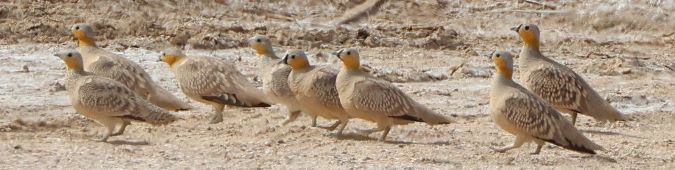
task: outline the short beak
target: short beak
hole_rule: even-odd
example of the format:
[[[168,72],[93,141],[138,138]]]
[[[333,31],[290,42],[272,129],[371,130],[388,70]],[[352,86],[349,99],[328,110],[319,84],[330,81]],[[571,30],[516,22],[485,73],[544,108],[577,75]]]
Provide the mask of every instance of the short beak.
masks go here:
[[[341,54],[342,50],[338,50],[333,52],[330,54],[335,55],[338,59],[342,59],[340,57],[340,52]]]
[[[58,54],[54,54],[55,57],[60,58],[61,58]]]
[[[160,56],[158,56],[157,62],[162,62],[161,56],[162,58],[161,54]]]
[[[287,58],[288,60],[288,54],[286,54],[282,60],[283,63],[287,65],[288,65]]]
[[[523,25],[521,24],[515,27],[510,28],[510,30],[517,32],[518,32],[519,28]]]
[[[488,59],[492,59],[491,58],[494,54],[496,51],[494,51],[490,53],[487,57]]]

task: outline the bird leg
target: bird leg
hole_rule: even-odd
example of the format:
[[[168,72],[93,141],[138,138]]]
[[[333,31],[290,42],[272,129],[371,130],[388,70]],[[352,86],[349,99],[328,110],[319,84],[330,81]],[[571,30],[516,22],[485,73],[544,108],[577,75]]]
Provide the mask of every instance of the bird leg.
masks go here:
[[[339,128],[337,134],[338,137],[342,136],[343,132],[343,131],[348,123],[349,121],[349,119],[345,119],[347,120],[341,120],[337,122],[341,123]]]
[[[312,120],[311,127],[317,127],[317,115],[312,115],[311,118]]]
[[[577,113],[576,112],[572,112],[571,114],[572,120],[572,125],[574,126],[576,122],[577,117]]]
[[[114,130],[116,125],[114,121],[112,120],[105,120],[107,121],[102,121],[101,124],[105,127],[106,131],[102,138],[97,141],[103,142],[107,142],[108,138],[110,137]]]
[[[533,155],[538,155],[540,152],[544,144],[545,144],[544,141],[538,140],[536,140],[535,143],[537,144],[537,148],[536,148],[535,152],[531,153]]]
[[[385,141],[388,134],[391,129],[391,126],[386,126],[388,127],[385,127],[382,135],[381,136],[378,140],[381,141]]]
[[[300,115],[301,111],[289,111],[289,115],[288,115],[287,119],[286,119],[280,124],[283,126],[287,124],[296,120]]]
[[[214,124],[219,123],[223,121],[223,113],[224,105],[216,105],[218,106],[214,106],[214,112],[209,123],[212,124]]]
[[[129,124],[130,126],[130,122],[126,120],[122,120],[123,122],[120,128],[117,132],[111,134],[110,136],[115,136],[122,135],[124,133],[125,129]]]
[[[317,127],[331,131],[335,130],[342,122],[338,120],[339,121],[337,121],[332,125],[327,127],[319,126]]]
[[[525,142],[525,138],[524,137],[516,136],[515,142],[512,145],[503,147],[504,148],[492,148],[492,147],[490,148],[496,152],[498,152],[502,153],[512,149],[521,147]]]

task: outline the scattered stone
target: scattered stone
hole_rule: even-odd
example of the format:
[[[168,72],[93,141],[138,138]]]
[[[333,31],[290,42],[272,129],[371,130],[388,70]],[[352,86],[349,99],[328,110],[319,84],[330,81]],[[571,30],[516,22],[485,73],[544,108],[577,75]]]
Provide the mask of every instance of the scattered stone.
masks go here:
[[[448,78],[448,76],[440,71],[436,70],[428,70],[423,72],[426,74],[427,74],[428,77],[433,80],[444,80]]]
[[[17,150],[20,149],[22,149],[22,146],[20,145],[15,145],[13,148]]]
[[[631,68],[621,68],[617,69],[618,72],[622,74],[629,74],[633,71],[632,70]]]
[[[492,76],[492,72],[488,69],[487,68],[473,67],[469,66],[465,66],[460,68],[452,75],[455,77],[473,77],[488,78]]]
[[[19,72],[26,73],[30,72],[29,67],[27,64],[25,64],[22,66],[22,70]]]
[[[55,92],[62,91],[66,90],[65,86],[58,81],[56,81],[52,83],[49,86],[49,92]]]

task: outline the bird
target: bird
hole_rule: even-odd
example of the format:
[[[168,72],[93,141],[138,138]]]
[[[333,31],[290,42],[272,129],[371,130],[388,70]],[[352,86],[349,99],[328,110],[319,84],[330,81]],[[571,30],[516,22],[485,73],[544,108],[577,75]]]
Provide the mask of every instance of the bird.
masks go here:
[[[67,69],[65,86],[72,105],[76,111],[86,117],[95,121],[105,127],[107,133],[99,140],[106,143],[109,137],[123,134],[126,128],[131,121],[148,123],[154,125],[165,125],[176,121],[178,118],[167,111],[155,105],[136,93],[125,85],[117,81],[85,71],[84,68],[82,56],[79,52],[68,52],[56,53],[55,56],[60,58],[65,64]],[[115,132],[116,126],[120,128]]]
[[[393,125],[404,125],[415,122],[424,122],[431,125],[444,124],[450,124],[452,121],[447,117],[437,113],[417,102],[411,98],[391,83],[374,77],[360,69],[360,58],[358,50],[354,48],[347,48],[336,51],[335,54],[342,62],[342,67],[339,72],[336,81],[340,102],[347,112],[351,117],[358,118],[377,123],[377,129],[372,130],[368,133],[379,131],[384,131],[379,139],[384,142]]]
[[[261,59],[258,65],[259,75],[262,79],[263,85],[263,91],[267,97],[271,102],[285,105],[288,111],[288,117],[280,125],[285,125],[294,121],[299,117],[301,113],[300,104],[288,84],[288,77],[292,69],[288,65],[284,64],[281,58],[277,57],[273,50],[271,41],[266,36],[260,35],[256,35],[248,39],[249,47],[252,48],[261,58]],[[316,115],[313,115],[311,126],[316,128]]]
[[[577,114],[582,114],[590,116],[600,122],[607,122],[624,121],[628,120],[627,116],[616,109],[606,101],[580,76],[571,69],[543,55],[540,50],[540,32],[538,26],[531,24],[521,24],[510,29],[518,33],[519,37],[523,40],[524,44],[519,55],[519,61],[520,76],[525,87],[542,98],[557,110],[563,112],[569,113],[572,118],[572,125],[576,124]]]
[[[235,66],[223,60],[211,57],[199,56],[187,56],[179,49],[173,47],[163,50],[159,59],[167,64],[174,73],[174,77],[183,93],[190,98],[196,101],[209,105],[213,107],[214,112],[210,120],[211,124],[219,123],[223,121],[223,111],[225,106],[252,107],[269,107],[271,106],[262,92],[258,89],[241,73],[237,70]]]
[[[192,107],[188,104],[180,100],[168,91],[157,85],[146,71],[139,65],[128,59],[122,55],[113,53],[100,48],[96,44],[94,30],[89,24],[74,24],[71,28],[71,32],[78,40],[78,51],[83,56],[84,70],[91,73],[118,81],[125,85],[139,95],[144,97],[154,104],[170,111],[179,111],[190,110]]]
[[[492,148],[498,152],[503,152],[519,147],[528,142],[535,142],[537,145],[536,151],[531,154],[539,154],[543,145],[547,142],[554,144],[567,149],[583,153],[596,154],[595,150],[605,150],[600,146],[593,142],[586,137],[558,112],[540,97],[536,95],[512,80],[513,70],[513,60],[510,53],[503,51],[495,51],[491,56],[491,60],[495,64],[496,72],[491,83],[489,108],[493,121],[502,129],[516,136],[515,141],[512,145],[506,146],[502,148]]]
[[[335,84],[336,83],[337,71],[327,66],[317,66],[311,65],[304,51],[300,50],[290,50],[284,55],[283,62],[293,68],[288,78],[288,83],[290,88],[299,102],[303,112],[312,115],[316,115],[328,119],[337,119],[338,121],[331,126],[327,127],[321,127],[332,131],[339,126],[337,133],[338,138],[342,136],[344,130],[348,123],[350,118],[342,107],[340,102]]]

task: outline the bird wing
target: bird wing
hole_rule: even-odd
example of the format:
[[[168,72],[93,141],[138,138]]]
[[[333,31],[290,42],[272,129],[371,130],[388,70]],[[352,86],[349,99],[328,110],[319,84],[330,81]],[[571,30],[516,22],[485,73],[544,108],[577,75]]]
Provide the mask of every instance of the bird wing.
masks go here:
[[[541,97],[553,106],[576,112],[581,113],[587,109],[587,101],[588,93],[584,87],[585,81],[572,71],[565,70],[554,67],[542,67],[532,71],[526,81],[528,89]]]
[[[421,121],[421,119],[414,115],[410,115],[414,110],[415,105],[408,96],[392,84],[388,82],[381,80],[367,78],[362,80],[355,82],[352,97],[352,102],[355,108],[368,113],[385,115],[390,117],[406,119],[412,119],[415,121]]]
[[[262,103],[263,96],[260,91],[251,84],[245,76],[241,73],[232,65],[214,58],[200,57],[190,57],[189,60],[182,64],[175,74],[180,77],[178,80],[181,85],[181,89],[188,95],[195,95],[199,96],[203,99],[224,104],[242,106],[254,106]]]
[[[88,108],[88,110],[95,110],[99,113],[105,114],[112,117],[121,117],[136,114],[140,107],[136,101],[139,96],[124,85],[114,80],[106,78],[94,76],[86,76],[78,83],[77,90],[77,96],[81,106]]]
[[[144,71],[142,67],[131,61],[117,54],[110,53],[108,54],[98,54],[100,55],[99,59],[89,65],[87,70],[97,75],[109,78],[120,82],[125,85],[131,89],[139,95],[145,97],[152,91],[152,81],[148,73]]]
[[[336,87],[337,70],[327,67],[317,67],[315,71],[310,75],[309,81],[303,83],[310,83],[304,87],[309,87],[305,93],[315,97],[317,103],[327,107],[338,108],[342,108]]]

